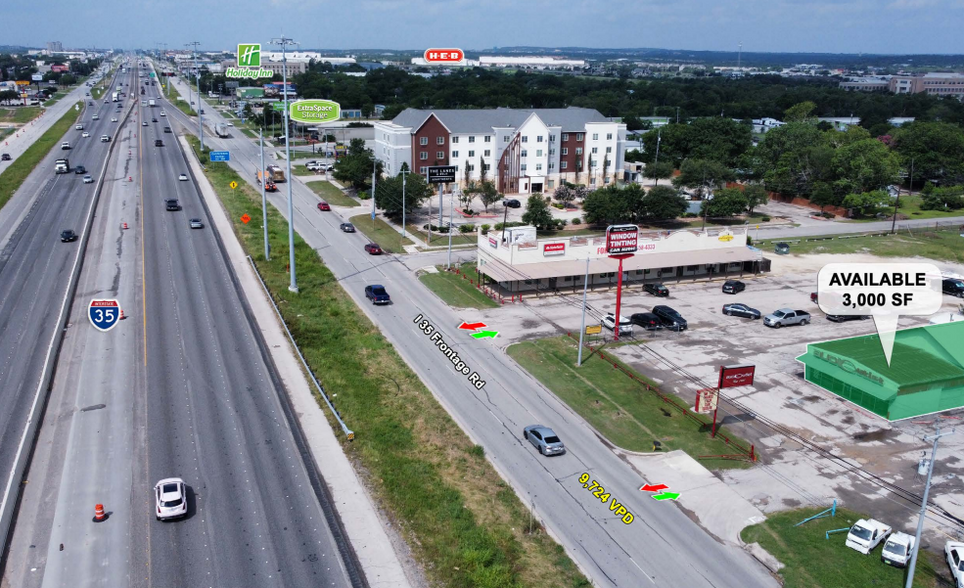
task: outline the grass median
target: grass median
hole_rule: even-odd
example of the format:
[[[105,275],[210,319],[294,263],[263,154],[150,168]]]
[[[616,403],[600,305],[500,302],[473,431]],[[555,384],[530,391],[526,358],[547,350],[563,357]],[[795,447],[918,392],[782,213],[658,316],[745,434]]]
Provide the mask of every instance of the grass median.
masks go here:
[[[406,237],[403,242],[401,234],[383,220],[376,217],[373,222],[370,214],[361,214],[350,218],[348,221],[355,225],[356,229],[361,232],[371,241],[378,244],[382,250],[388,253],[405,254],[404,245],[414,245],[416,244]]]
[[[352,207],[357,207],[361,205],[358,202],[344,194],[343,192],[328,181],[318,180],[319,181],[304,182],[312,191],[330,204],[339,206]]]
[[[765,522],[743,528],[740,538],[747,543],[758,543],[785,566],[778,574],[784,579],[784,588],[857,588],[881,586],[902,587],[906,582],[906,570],[889,566],[880,561],[881,545],[867,556],[845,546],[846,532],[830,535],[828,540],[825,531],[850,527],[860,518],[871,518],[839,507],[835,516],[816,519],[798,527],[792,526],[824,508],[808,508],[769,514]],[[940,557],[922,550],[918,558],[913,587],[918,588],[932,588],[952,585],[938,577],[934,565],[942,565]],[[913,529],[894,529],[907,532]]]
[[[8,166],[0,176],[0,209],[5,205],[34,169],[71,128],[80,116],[80,112],[69,110],[57,121],[20,156]]]
[[[540,527],[528,534],[528,514],[510,487],[501,479],[486,459],[482,448],[472,444],[374,325],[362,313],[311,247],[296,235],[295,248],[300,294],[288,292],[289,276],[285,268],[288,259],[287,225],[279,211],[269,206],[269,236],[273,260],[265,262],[262,251],[262,228],[258,222],[244,224],[238,219],[245,213],[261,219],[261,196],[225,163],[207,163],[206,175],[223,203],[245,250],[250,253],[314,373],[334,397],[339,411],[357,435],[353,443],[343,442],[345,450],[358,467],[379,504],[406,539],[434,585],[456,588],[470,587],[497,588],[585,587],[590,585],[563,551]],[[227,187],[232,180],[241,184],[235,191]],[[197,138],[187,137],[197,151]]]
[[[439,272],[422,274],[419,279],[425,286],[439,297],[442,301],[451,306],[461,308],[473,308],[478,309],[498,307],[500,305],[477,289],[465,276],[476,280],[476,265],[473,261],[459,266],[461,275],[445,271],[443,266],[438,266]]]
[[[925,227],[913,228],[911,233],[904,229],[893,235],[889,234],[878,236],[836,236],[827,240],[789,240],[791,254],[868,254],[883,257],[918,257],[964,263],[964,241],[956,226],[944,227],[940,231]],[[773,244],[780,240],[767,240],[753,244],[768,252],[773,252]],[[810,237],[807,239],[819,239],[819,237]],[[951,227],[954,230],[943,230]]]
[[[701,427],[664,402],[657,396],[612,366],[610,353],[604,360],[584,349],[582,367],[576,368],[578,346],[568,337],[561,336],[517,343],[508,347],[507,353],[531,374],[578,413],[614,444],[625,449],[640,452],[653,452],[653,440],[661,441],[663,451],[682,449],[691,456],[731,454],[737,453],[722,440],[722,435],[742,442],[725,427],[718,427],[716,439],[710,436],[708,419],[698,415],[707,424]],[[750,467],[747,461],[720,459],[700,459],[710,469],[728,469]]]

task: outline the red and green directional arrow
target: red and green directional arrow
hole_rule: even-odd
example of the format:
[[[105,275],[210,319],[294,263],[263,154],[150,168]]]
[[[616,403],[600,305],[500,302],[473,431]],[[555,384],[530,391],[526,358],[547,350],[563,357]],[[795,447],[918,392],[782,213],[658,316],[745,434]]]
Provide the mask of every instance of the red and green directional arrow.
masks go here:
[[[652,496],[653,499],[658,501],[669,500],[677,500],[680,495],[679,493],[665,492],[660,493]]]
[[[468,323],[464,321],[458,326],[458,329],[463,330],[467,330],[474,331],[480,328],[483,328],[487,326],[486,324],[482,322]]]
[[[498,331],[479,331],[481,332],[471,333],[470,336],[477,339],[490,338],[494,338],[498,335]]]
[[[664,484],[658,484],[654,485],[646,484],[639,489],[639,491],[654,492],[670,488]]]

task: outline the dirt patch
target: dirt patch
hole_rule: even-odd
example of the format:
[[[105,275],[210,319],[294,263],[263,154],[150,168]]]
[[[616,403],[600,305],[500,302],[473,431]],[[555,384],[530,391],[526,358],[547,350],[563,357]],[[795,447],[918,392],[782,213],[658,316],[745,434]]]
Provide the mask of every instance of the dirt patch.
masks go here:
[[[889,429],[878,429],[873,431],[863,432],[852,435],[853,440],[862,442],[877,441],[883,441],[893,435],[893,431]]]

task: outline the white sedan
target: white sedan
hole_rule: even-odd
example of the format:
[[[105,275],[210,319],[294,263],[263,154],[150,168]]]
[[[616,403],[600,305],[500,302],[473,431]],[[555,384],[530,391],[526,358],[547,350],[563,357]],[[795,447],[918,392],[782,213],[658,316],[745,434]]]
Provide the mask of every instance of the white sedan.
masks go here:
[[[161,111],[159,116],[166,117],[166,113],[165,111]]]
[[[88,183],[93,183],[93,179],[92,176],[88,175],[85,175],[83,179],[83,183],[87,184]]]
[[[182,173],[182,174],[179,175],[178,180],[181,181],[188,181],[188,177],[187,175]]]
[[[964,585],[964,543],[952,541],[947,541],[945,545],[945,556],[952,573],[956,586],[960,586]]]
[[[187,515],[187,501],[186,486],[183,480],[179,478],[167,478],[159,481],[155,486],[156,513],[155,515],[157,520],[162,520],[182,517]]]
[[[88,138],[90,137],[90,133],[86,131],[85,130],[82,134],[83,139],[84,138]]]
[[[111,122],[116,122],[114,123],[118,122],[118,118],[114,117],[110,118]]]

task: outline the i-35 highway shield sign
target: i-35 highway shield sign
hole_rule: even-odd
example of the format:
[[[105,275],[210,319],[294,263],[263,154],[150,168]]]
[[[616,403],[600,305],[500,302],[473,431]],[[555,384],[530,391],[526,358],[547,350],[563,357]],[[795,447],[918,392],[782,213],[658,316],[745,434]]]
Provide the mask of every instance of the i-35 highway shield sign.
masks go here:
[[[97,329],[104,332],[108,331],[115,326],[119,320],[121,310],[117,300],[109,299],[92,299],[89,305],[88,312],[89,318],[93,326]]]

